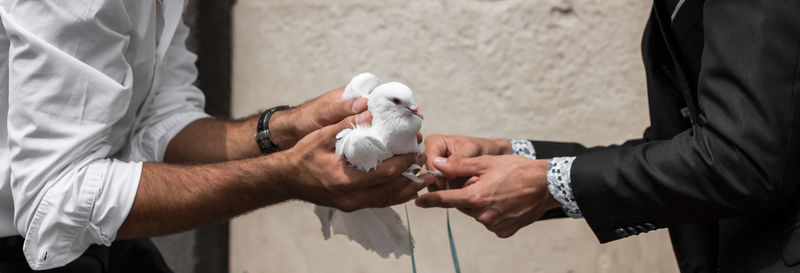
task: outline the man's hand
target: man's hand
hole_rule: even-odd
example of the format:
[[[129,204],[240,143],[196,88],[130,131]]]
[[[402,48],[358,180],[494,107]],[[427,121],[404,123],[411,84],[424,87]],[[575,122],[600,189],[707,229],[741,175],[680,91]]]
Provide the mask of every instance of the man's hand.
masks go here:
[[[396,156],[384,161],[374,170],[367,172],[361,172],[350,166],[335,154],[335,135],[342,130],[350,127],[357,122],[370,120],[368,111],[357,116],[349,117],[334,125],[328,126],[309,134],[303,138],[292,148],[284,152],[290,165],[287,181],[293,181],[287,186],[290,196],[322,205],[331,206],[347,212],[369,207],[384,207],[406,202],[417,197],[417,192],[434,180],[430,174],[423,175],[422,179],[430,182],[423,184],[415,183],[400,175],[413,163],[423,164],[426,156],[411,154]]]
[[[435,134],[427,137],[425,140],[426,149],[425,154],[427,157],[426,168],[430,170],[439,171],[432,160],[438,157],[442,157],[450,159],[454,159],[469,158],[484,155],[499,155],[511,153],[511,143],[506,139],[501,139],[493,140],[482,138],[477,138],[458,135],[443,135]],[[437,178],[435,188],[433,184],[429,190],[437,190],[446,188],[444,179]],[[463,179],[457,179],[451,182],[451,187],[459,187],[466,181]]]
[[[533,160],[516,155],[484,156],[470,158],[456,158],[448,159],[439,157],[432,160],[434,166],[439,170],[449,179],[453,179],[457,177],[470,177],[461,189],[445,190],[428,193],[421,196],[415,201],[418,206],[426,208],[433,207],[456,208],[480,222],[499,237],[506,238],[516,233],[519,229],[532,223],[540,218],[547,211],[562,205],[550,195],[546,182],[547,160]]]
[[[288,149],[292,147],[302,138],[308,134],[323,127],[334,124],[349,116],[357,114],[367,110],[367,100],[364,98],[358,98],[345,100],[341,97],[345,88],[339,88],[330,91],[317,98],[291,109],[275,112],[270,119],[269,123],[270,133],[270,138],[280,149]]]
[[[384,161],[377,169],[369,172],[362,172],[350,167],[335,154],[335,134],[355,123],[368,123],[371,118],[368,111],[355,116],[350,116],[337,124],[325,127],[308,135],[290,150],[238,160],[207,164],[176,165],[153,163],[143,163],[140,183],[132,208],[118,234],[118,239],[148,237],[175,232],[235,216],[250,210],[292,199],[301,199],[350,211],[367,207],[382,207],[402,203],[414,198],[424,185],[412,182],[399,174],[406,170],[415,159],[415,155],[397,156]],[[207,126],[213,129],[213,124],[194,123],[200,128]],[[430,174],[422,176],[423,180],[433,182]],[[422,155],[419,159],[420,164],[426,159]],[[186,151],[203,150],[195,148]]]

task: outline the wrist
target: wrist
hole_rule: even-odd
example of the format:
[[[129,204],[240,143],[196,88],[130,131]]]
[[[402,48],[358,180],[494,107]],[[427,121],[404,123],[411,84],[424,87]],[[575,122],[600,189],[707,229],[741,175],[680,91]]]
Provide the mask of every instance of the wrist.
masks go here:
[[[268,122],[268,127],[270,131],[269,139],[281,150],[292,148],[298,140],[296,123],[296,119],[293,117],[295,113],[296,108],[291,108],[284,110],[274,112]]]
[[[547,180],[548,180],[547,174],[550,163],[550,159],[545,159],[543,160],[533,160],[535,165],[535,173],[537,174],[535,178],[536,182],[544,191],[545,196],[542,200],[542,205],[548,210],[563,207],[563,204],[556,199],[552,194]]]
[[[267,178],[267,180],[271,180],[273,186],[269,188],[270,193],[279,195],[285,200],[295,199],[296,195],[294,194],[295,190],[293,188],[295,175],[297,172],[296,168],[297,164],[293,164],[289,151],[282,151],[263,156],[261,157],[263,165],[261,167],[262,170],[267,170],[263,177]]]

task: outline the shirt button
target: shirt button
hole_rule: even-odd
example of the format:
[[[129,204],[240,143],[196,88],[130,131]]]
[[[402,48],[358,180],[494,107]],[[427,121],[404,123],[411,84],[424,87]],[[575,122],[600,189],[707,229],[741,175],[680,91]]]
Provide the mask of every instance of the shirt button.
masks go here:
[[[623,238],[628,237],[629,235],[627,231],[626,231],[622,228],[617,228],[616,230],[615,228],[615,233],[618,237]]]

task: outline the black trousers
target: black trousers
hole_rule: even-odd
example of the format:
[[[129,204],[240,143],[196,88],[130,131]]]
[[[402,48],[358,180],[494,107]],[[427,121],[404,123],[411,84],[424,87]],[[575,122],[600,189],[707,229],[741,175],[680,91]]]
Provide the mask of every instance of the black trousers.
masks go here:
[[[173,273],[164,261],[160,253],[153,243],[148,239],[122,240],[114,242],[111,247],[93,245],[79,258],[63,267],[44,271],[33,271],[28,265],[22,251],[23,237],[0,238],[0,273],[22,273],[35,272],[58,273],[129,273],[140,272]]]

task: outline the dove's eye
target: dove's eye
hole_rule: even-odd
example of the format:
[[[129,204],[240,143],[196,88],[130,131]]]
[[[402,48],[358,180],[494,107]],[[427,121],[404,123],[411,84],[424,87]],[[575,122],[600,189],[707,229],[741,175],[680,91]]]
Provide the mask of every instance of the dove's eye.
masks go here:
[[[394,104],[398,105],[402,103],[401,102],[400,99],[396,98],[392,98],[391,100]]]

